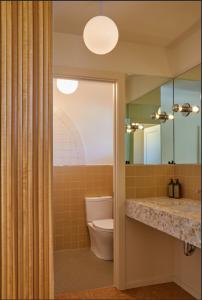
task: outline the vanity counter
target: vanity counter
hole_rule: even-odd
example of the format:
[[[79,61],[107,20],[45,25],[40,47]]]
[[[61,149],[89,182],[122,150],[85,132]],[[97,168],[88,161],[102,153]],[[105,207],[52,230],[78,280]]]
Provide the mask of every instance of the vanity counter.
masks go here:
[[[127,199],[126,202],[126,214],[127,216],[168,234],[183,241],[187,242],[201,249],[201,205],[200,201],[188,199],[176,199],[165,197],[153,197],[149,198]]]

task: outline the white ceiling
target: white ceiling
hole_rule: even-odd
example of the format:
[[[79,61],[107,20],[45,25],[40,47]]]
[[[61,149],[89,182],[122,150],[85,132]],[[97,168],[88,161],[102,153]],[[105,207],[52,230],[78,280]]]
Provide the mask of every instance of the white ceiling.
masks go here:
[[[103,14],[112,18],[116,23],[118,27],[120,36],[120,40],[131,42],[143,43],[160,46],[167,46],[173,42],[190,29],[198,24],[200,19],[201,3],[200,1],[54,1],[53,5],[54,25],[54,32],[68,33],[82,35],[84,27],[87,21],[92,17],[100,14],[100,7],[102,6]]]

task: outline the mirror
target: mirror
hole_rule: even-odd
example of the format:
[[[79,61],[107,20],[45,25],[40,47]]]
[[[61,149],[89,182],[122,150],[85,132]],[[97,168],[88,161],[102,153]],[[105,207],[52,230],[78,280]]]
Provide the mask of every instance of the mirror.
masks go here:
[[[173,155],[174,148],[173,141],[173,120],[168,120],[165,122],[159,119],[151,119],[151,114],[159,112],[172,114],[173,98],[173,80],[168,80],[168,78],[152,76],[137,75],[133,75],[128,77],[126,84],[126,93],[127,99],[125,124],[129,129],[125,134],[125,149],[126,157],[125,159],[127,164],[166,164],[171,162],[174,160]],[[130,131],[129,125],[134,124],[132,123],[143,125],[144,129],[139,129],[140,125],[135,131]]]
[[[174,79],[174,104],[182,105],[187,102],[191,107],[198,106],[199,110],[198,112],[190,112],[186,117],[186,113],[184,113],[179,111],[174,113],[175,117],[174,126],[174,157],[175,163],[179,163],[184,164],[192,163],[193,164],[202,162],[201,161],[201,103],[201,65],[199,65],[194,68],[186,72],[178,77]]]

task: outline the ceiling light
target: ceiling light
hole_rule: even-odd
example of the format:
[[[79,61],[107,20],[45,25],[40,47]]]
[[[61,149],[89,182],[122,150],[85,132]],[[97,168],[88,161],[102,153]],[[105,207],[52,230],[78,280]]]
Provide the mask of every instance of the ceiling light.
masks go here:
[[[71,94],[75,92],[77,90],[78,86],[78,81],[76,80],[59,79],[58,79],[57,80],[57,87],[60,92],[66,94]]]
[[[83,37],[86,47],[93,53],[101,55],[106,54],[112,51],[116,45],[118,41],[119,34],[118,29],[114,21],[111,19],[105,16],[99,15],[101,16],[96,16],[90,19],[87,23],[84,29],[83,33]]]

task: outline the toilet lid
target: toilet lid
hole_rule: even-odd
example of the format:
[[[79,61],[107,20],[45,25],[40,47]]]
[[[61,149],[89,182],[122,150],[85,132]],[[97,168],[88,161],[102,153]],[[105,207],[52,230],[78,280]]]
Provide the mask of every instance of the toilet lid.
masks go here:
[[[103,219],[101,220],[95,220],[92,222],[95,227],[106,231],[113,231],[114,226],[113,225],[113,219]]]

